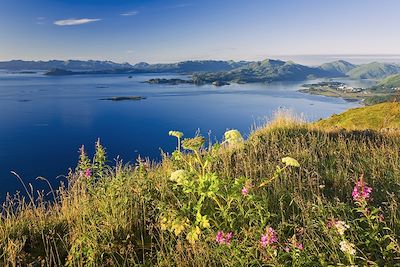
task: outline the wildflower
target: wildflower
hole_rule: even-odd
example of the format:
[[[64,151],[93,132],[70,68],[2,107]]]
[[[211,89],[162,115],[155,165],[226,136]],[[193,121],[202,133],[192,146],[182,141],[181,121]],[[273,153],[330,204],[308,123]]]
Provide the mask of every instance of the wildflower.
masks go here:
[[[164,217],[161,217],[160,220],[160,227],[162,231],[164,231],[168,229],[168,219]]]
[[[265,247],[274,243],[278,242],[278,240],[276,232],[272,227],[268,227],[267,230],[267,232],[263,235],[261,237],[260,242],[263,247]]]
[[[188,150],[195,151],[196,151],[202,147],[205,142],[205,141],[204,137],[200,136],[196,136],[196,137],[183,140],[182,145],[183,148]]]
[[[85,176],[88,177],[90,177],[92,174],[90,169],[87,169],[85,172]]]
[[[230,131],[226,131],[224,135],[225,141],[223,142],[227,142],[230,145],[234,145],[243,143],[244,140],[242,136],[238,130],[228,130]]]
[[[171,172],[170,180],[177,183],[178,185],[182,185],[187,179],[188,172],[185,170],[181,170],[183,169],[175,171],[172,174]]]
[[[297,243],[299,242],[295,243],[295,247],[300,250],[304,250],[304,247],[302,243]]]
[[[296,167],[300,167],[300,165],[298,161],[290,157],[284,157],[286,158],[282,158],[282,162],[288,166]]]
[[[304,250],[304,245],[302,243],[298,242],[295,235],[293,237],[288,239],[288,242],[285,243],[286,247],[283,249],[287,252],[290,252],[292,248],[300,250]]]
[[[224,235],[223,231],[218,231],[217,235],[216,236],[216,242],[220,244],[223,244],[225,242]]]
[[[169,135],[172,136],[173,136],[179,139],[183,137],[183,133],[179,131],[169,131]]]
[[[192,228],[190,232],[187,234],[186,239],[190,242],[188,243],[193,244],[198,240],[201,233],[201,231],[199,227],[197,226],[193,228]]]
[[[334,226],[339,234],[339,235],[343,236],[346,230],[350,228],[349,224],[348,226],[344,221],[339,221],[341,220],[334,222]]]
[[[249,188],[245,186],[244,186],[241,191],[241,193],[243,196],[247,196],[249,193]]]
[[[228,246],[231,242],[232,236],[233,238],[233,233],[232,232],[228,232],[225,236],[225,241],[227,245],[228,243]]]
[[[359,202],[367,201],[370,197],[371,191],[372,193],[372,188],[367,186],[364,181],[362,175],[359,180],[356,183],[354,187],[352,192],[352,196],[354,201]]]
[[[333,219],[335,218],[330,218],[327,223],[327,225],[326,223],[327,228],[331,229],[330,228],[334,227],[337,221],[338,220]]]
[[[233,233],[231,232],[225,233],[222,231],[218,231],[217,235],[216,236],[216,242],[219,244],[225,244],[230,245],[232,237],[233,237]]]
[[[210,226],[209,220],[207,219],[207,215],[202,216],[200,213],[197,213],[196,218],[196,223],[198,223],[201,228],[206,229],[204,228],[209,228]]]
[[[355,245],[346,240],[344,240],[339,243],[340,247],[340,250],[344,253],[350,255],[354,255],[356,254]]]

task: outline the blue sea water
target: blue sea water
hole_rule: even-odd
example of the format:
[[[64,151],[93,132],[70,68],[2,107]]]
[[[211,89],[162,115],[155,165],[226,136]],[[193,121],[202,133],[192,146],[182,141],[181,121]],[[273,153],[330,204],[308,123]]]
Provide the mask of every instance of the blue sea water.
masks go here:
[[[13,74],[3,71],[0,75],[0,198],[7,192],[22,190],[21,184],[10,171],[16,171],[26,183],[32,183],[36,189],[46,189],[46,183],[35,179],[39,176],[45,177],[55,185],[59,183],[57,176],[67,174],[70,167],[74,168],[77,161],[79,147],[83,144],[93,154],[95,140],[100,137],[102,143],[107,149],[108,157],[111,163],[118,157],[125,162],[134,162],[139,155],[156,160],[160,160],[160,150],[171,152],[175,146],[175,139],[167,135],[169,130],[183,131],[186,137],[194,136],[197,130],[219,141],[226,129],[239,129],[245,136],[249,134],[253,125],[260,125],[279,108],[288,108],[299,114],[303,113],[308,120],[316,120],[358,105],[341,99],[307,95],[297,91],[304,82],[290,82],[266,84],[234,84],[224,87],[184,85],[173,86],[167,85],[151,85],[143,82],[151,78],[160,77],[173,77],[177,75],[159,74],[145,74],[135,75],[129,79],[127,75],[108,75],[49,77],[38,74]],[[146,100],[114,102],[100,99],[115,96],[135,96],[145,96]]]

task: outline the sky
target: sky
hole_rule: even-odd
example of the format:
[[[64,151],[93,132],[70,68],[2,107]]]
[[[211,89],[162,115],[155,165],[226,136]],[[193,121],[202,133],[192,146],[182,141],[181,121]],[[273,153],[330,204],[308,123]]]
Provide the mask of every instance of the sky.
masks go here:
[[[0,0],[0,61],[15,59],[31,60],[70,59],[91,59],[135,63],[143,61],[154,63],[174,62],[185,60],[217,59],[226,60],[259,60],[269,57],[283,57],[289,55],[343,55],[400,54],[399,14],[400,8],[400,0],[197,0],[80,0]]]

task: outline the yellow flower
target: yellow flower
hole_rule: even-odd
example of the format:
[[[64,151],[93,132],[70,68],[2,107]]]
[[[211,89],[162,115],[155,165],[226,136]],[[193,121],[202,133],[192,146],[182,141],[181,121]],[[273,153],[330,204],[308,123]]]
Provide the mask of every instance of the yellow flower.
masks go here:
[[[193,138],[190,138],[183,140],[182,145],[183,148],[189,150],[195,151],[201,148],[205,142],[205,141],[204,137],[200,136],[197,136]]]
[[[176,219],[172,225],[171,230],[172,231],[173,231],[176,236],[177,236],[184,231],[187,225],[184,221],[177,220]]]
[[[230,131],[226,131],[224,135],[225,141],[226,142],[230,145],[242,144],[244,140],[241,134],[238,130],[228,130]]]
[[[296,167],[300,167],[300,165],[298,161],[290,157],[284,157],[286,158],[282,158],[282,162],[288,166]]]
[[[346,240],[344,240],[339,243],[341,251],[345,253],[345,254],[354,255],[356,254],[355,245]]]
[[[172,136],[173,136],[179,139],[182,138],[183,134],[182,132],[178,131],[169,131],[169,135]]]
[[[167,218],[163,217],[161,217],[160,220],[160,227],[162,231],[164,231],[168,229],[168,222]]]
[[[175,171],[172,174],[171,172],[170,180],[177,183],[179,185],[185,184],[183,183],[186,181],[187,181],[188,172],[185,170],[181,170],[183,169]]]
[[[191,230],[187,235],[186,239],[188,240],[190,244],[193,244],[198,240],[201,233],[201,231],[199,227],[197,225],[196,227],[191,229]]]
[[[198,215],[197,216],[197,221],[198,221],[201,228],[206,229],[204,228],[209,228],[210,226],[209,220],[207,219],[207,215],[203,216],[200,214]]]

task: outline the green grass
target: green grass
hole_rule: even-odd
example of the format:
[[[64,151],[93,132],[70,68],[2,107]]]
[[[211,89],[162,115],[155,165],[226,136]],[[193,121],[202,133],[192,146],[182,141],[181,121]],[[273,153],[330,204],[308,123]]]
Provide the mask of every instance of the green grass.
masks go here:
[[[370,129],[380,131],[378,130],[393,129],[400,129],[400,103],[396,102],[386,102],[384,103],[378,104],[371,106],[363,107],[359,108],[351,109],[343,113],[338,115],[334,115],[329,118],[320,121],[314,124],[317,126],[326,128],[330,128],[337,127],[335,128],[354,129],[362,129],[360,130]]]
[[[400,74],[396,74],[388,77],[382,80],[378,83],[378,87],[379,86],[387,88],[395,88],[400,87]]]
[[[226,143],[198,151],[197,147],[203,142],[201,138],[183,141],[183,147],[193,151],[189,153],[175,152],[158,164],[140,160],[136,164],[104,166],[104,149],[97,143],[97,152],[92,162],[82,152],[77,170],[69,175],[69,186],[60,188],[53,192],[56,200],[51,203],[17,196],[9,199],[3,206],[3,214],[0,224],[0,260],[3,265],[24,266],[31,264],[35,266],[154,266],[306,266],[349,265],[354,261],[360,266],[373,263],[394,266],[400,262],[400,250],[398,240],[400,233],[400,135],[396,133],[390,135],[367,131],[329,131],[281,117],[269,125],[257,130],[242,144],[235,131],[228,134]],[[378,222],[375,218],[364,222],[351,196],[354,183],[361,175],[373,189],[369,210],[374,213],[372,206],[380,207],[377,213],[385,216],[380,228],[370,228]],[[259,240],[268,227],[275,229],[280,240],[272,246],[262,247]],[[343,220],[351,226],[342,237],[326,225],[332,218]],[[344,254],[339,247],[341,237],[357,245],[356,257]],[[214,240],[218,231],[233,232],[233,237],[230,245],[219,244]],[[288,155],[300,162],[300,167],[285,166],[280,160]],[[250,190],[247,196],[240,194],[244,186]],[[293,247],[296,242],[303,243],[303,250]],[[89,167],[92,173],[84,172]],[[175,172],[173,181],[169,178]]]

